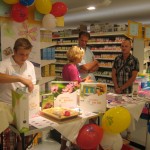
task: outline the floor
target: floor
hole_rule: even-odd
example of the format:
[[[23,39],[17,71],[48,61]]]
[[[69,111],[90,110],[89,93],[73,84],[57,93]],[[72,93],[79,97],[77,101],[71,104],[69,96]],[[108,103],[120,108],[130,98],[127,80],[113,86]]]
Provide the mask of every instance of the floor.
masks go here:
[[[50,140],[45,141],[38,145],[33,147],[31,150],[59,150],[60,148],[60,144],[58,142],[48,139]]]
[[[38,145],[31,148],[30,150],[60,150],[60,144],[57,142],[53,140],[49,139],[50,140],[45,141]],[[139,150],[141,149],[134,148],[134,150]]]
[[[48,131],[43,131],[42,133],[43,137],[42,135],[42,141],[44,141],[40,144],[31,148],[30,150],[60,150],[60,144],[57,142],[49,138],[48,137],[49,133],[49,129]],[[137,131],[133,132],[132,137],[136,142],[140,144],[145,145],[144,143],[145,143],[146,138],[145,134],[146,136],[146,124],[147,122],[145,120],[141,119],[138,122],[138,124],[136,124],[136,128],[139,130],[135,130]],[[148,134],[147,144],[146,148],[147,146],[146,150],[150,150],[150,136],[149,136],[150,134]],[[133,149],[136,150],[141,150],[139,149],[134,147]]]

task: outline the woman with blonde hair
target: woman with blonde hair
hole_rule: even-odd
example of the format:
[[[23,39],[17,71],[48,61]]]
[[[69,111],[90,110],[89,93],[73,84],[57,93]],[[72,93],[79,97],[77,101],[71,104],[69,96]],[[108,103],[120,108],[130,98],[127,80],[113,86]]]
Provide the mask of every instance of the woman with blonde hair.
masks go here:
[[[84,50],[81,48],[77,46],[73,46],[67,51],[67,55],[66,53],[69,62],[64,66],[62,72],[62,76],[64,81],[77,81],[78,83],[83,82],[92,82],[92,80],[90,80],[90,76],[87,77],[83,79],[81,79],[80,75],[77,68],[77,64],[81,62],[84,55]]]

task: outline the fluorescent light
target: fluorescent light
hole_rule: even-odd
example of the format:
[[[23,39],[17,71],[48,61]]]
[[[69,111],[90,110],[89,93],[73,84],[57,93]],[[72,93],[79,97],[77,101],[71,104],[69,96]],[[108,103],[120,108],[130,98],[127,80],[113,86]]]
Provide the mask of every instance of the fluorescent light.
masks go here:
[[[94,10],[97,9],[93,6],[91,6],[86,9],[90,10]]]

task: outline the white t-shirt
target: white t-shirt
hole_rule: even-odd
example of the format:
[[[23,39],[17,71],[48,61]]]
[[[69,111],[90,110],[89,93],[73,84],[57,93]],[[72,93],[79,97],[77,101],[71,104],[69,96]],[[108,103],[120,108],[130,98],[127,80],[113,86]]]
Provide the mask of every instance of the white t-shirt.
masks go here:
[[[80,68],[80,66],[85,64],[88,63],[95,61],[94,60],[94,55],[92,51],[88,48],[86,48],[85,53],[81,62],[82,63],[77,64],[79,65]],[[80,73],[81,77],[84,78],[88,76],[91,76],[91,79],[94,81],[96,81],[95,76],[94,77],[93,73]]]
[[[29,79],[31,79],[34,85],[35,83],[36,85],[36,81],[35,70],[33,64],[29,61],[28,60],[26,61],[25,62],[21,67],[17,64],[15,62],[11,56],[10,58],[6,59],[1,62],[0,63],[0,72],[3,73],[10,75],[19,76]],[[0,101],[1,101],[11,104],[12,102],[12,96],[11,92],[12,90],[16,90],[18,87],[22,87],[26,86],[24,85],[23,84],[19,82],[14,82],[16,83],[6,83],[0,84]]]

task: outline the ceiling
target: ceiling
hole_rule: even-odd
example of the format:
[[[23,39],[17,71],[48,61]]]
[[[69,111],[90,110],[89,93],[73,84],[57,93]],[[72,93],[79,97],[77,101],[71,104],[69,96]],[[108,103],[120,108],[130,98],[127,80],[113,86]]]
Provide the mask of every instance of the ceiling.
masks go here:
[[[65,27],[68,28],[72,28],[77,27],[81,24],[101,23],[126,23],[127,25],[128,20],[130,20],[143,23],[144,24],[150,24],[150,0],[51,0],[57,2],[55,1],[63,2],[67,5],[68,9],[68,11],[65,15],[64,17],[65,23]],[[94,5],[96,8],[96,10],[88,11],[86,8],[90,5]]]

